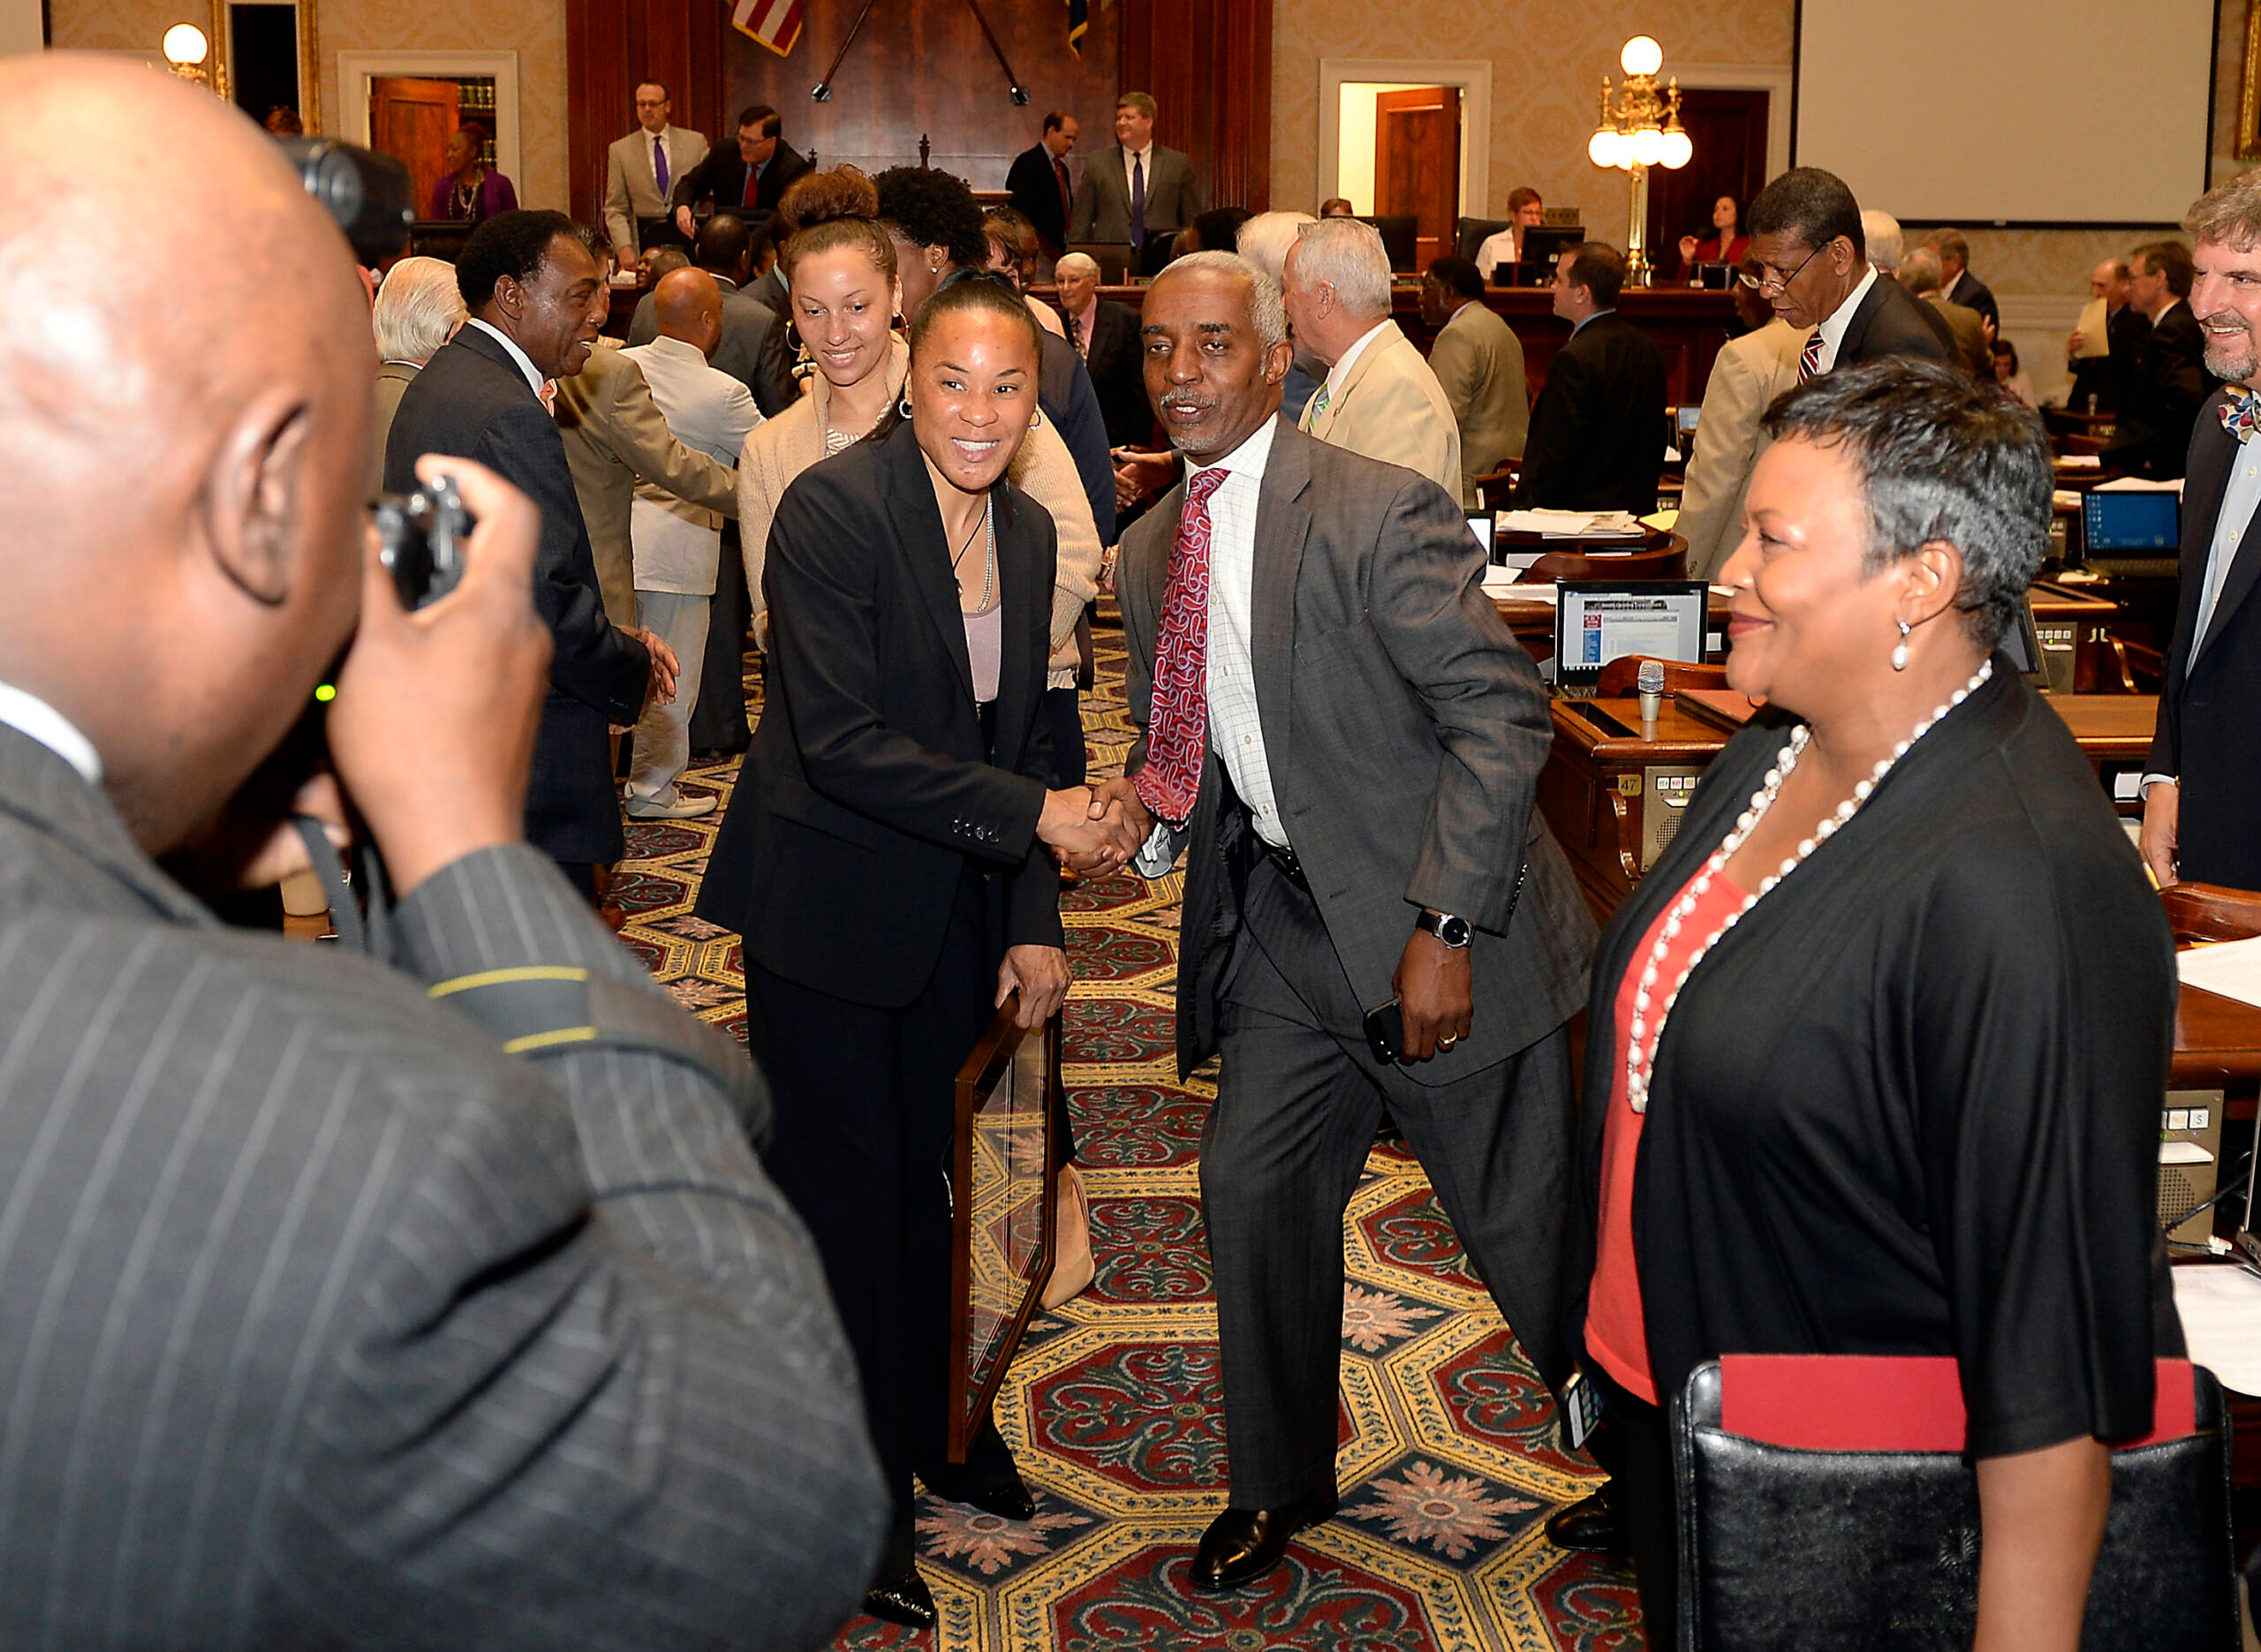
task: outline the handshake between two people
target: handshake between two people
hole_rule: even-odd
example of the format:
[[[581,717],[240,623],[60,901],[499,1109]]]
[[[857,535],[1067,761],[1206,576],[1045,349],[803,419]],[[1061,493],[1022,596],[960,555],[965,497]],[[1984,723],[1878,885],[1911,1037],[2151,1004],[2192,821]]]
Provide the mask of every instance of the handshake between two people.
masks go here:
[[[1155,822],[1129,780],[1117,778],[1091,785],[1047,792],[1037,834],[1063,867],[1078,873],[1112,871],[1129,863],[1152,834]]]

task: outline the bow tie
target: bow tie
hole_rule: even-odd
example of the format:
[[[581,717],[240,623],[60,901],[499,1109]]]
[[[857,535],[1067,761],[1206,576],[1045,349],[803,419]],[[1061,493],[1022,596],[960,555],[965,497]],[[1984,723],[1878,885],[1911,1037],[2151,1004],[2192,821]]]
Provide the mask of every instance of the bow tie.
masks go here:
[[[2261,423],[2261,397],[2257,397],[2250,391],[2232,386],[2228,392],[2229,397],[2218,409],[2223,428],[2241,443],[2250,441]]]

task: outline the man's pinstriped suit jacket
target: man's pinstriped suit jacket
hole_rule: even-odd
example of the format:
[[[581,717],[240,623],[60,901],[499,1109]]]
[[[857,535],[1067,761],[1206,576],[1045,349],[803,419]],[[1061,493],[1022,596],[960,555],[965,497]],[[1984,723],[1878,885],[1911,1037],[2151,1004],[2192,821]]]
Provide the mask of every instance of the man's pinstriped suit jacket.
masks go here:
[[[854,1609],[874,1558],[881,1500],[850,1359],[803,1230],[755,1162],[748,1137],[767,1118],[739,1115],[703,1071],[663,1055],[582,1045],[524,1062],[423,989],[472,972],[533,964],[577,966],[659,992],[536,852],[517,846],[465,856],[400,903],[398,967],[223,928],[142,854],[106,799],[42,744],[0,727],[0,1641],[11,1648],[810,1647]]]

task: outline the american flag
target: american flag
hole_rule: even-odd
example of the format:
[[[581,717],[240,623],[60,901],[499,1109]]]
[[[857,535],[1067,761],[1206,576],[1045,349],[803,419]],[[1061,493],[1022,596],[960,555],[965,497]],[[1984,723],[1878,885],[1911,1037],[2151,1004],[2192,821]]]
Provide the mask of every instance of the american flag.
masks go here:
[[[737,0],[732,15],[733,25],[750,37],[782,57],[790,55],[803,28],[803,0]]]

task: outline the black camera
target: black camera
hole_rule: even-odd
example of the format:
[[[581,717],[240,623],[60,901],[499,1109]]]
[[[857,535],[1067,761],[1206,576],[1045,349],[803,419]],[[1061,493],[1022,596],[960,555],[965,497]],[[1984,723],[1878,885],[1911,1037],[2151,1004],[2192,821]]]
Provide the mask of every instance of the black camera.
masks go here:
[[[282,138],[276,141],[299,172],[304,187],[337,223],[365,265],[405,249],[414,214],[410,173],[399,161],[363,147],[328,139]]]
[[[457,585],[463,571],[463,547],[473,524],[451,479],[445,477],[405,496],[384,494],[375,502],[372,513],[380,540],[381,561],[391,576],[403,606],[412,611],[440,600]]]

